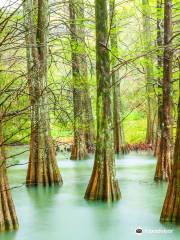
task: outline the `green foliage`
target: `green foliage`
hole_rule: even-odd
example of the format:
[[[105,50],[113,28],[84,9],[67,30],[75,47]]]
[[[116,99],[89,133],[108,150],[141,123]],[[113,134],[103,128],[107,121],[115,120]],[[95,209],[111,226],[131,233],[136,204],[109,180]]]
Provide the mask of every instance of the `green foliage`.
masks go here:
[[[140,112],[134,112],[131,114],[125,119],[124,124],[124,128],[126,140],[126,142],[131,144],[136,143],[144,142],[145,141],[146,133],[146,116],[144,115]]]
[[[125,118],[124,122],[126,141],[131,143],[144,141],[146,132],[147,100],[144,65],[150,64],[154,71],[154,75],[152,83],[153,89],[149,96],[155,100],[157,95],[163,92],[157,85],[157,81],[158,77],[162,78],[163,74],[163,69],[157,70],[157,51],[162,57],[163,53],[163,49],[157,49],[156,38],[156,17],[163,19],[164,11],[157,11],[156,0],[149,0],[149,7],[142,6],[142,0],[128,1],[122,1],[116,0],[116,29],[118,36],[118,49],[114,48],[110,49],[113,53],[117,63],[113,70],[118,69],[120,73],[121,87],[122,118]],[[50,6],[51,10],[49,36],[49,58],[48,85],[49,107],[51,119],[52,135],[55,139],[60,136],[67,137],[72,136],[73,123],[72,79],[71,72],[72,65],[71,60],[71,47],[75,48],[78,54],[84,54],[84,46],[75,44],[70,40],[68,9],[68,2],[59,4]],[[8,112],[18,111],[28,106],[29,102],[28,88],[26,72],[26,59],[25,42],[23,28],[22,8],[18,10],[9,20],[7,25],[0,35],[0,42],[9,31],[11,36],[1,47],[2,55],[0,65],[0,88],[2,89],[16,79],[7,89],[6,93],[1,94],[1,103],[10,92],[12,94],[3,105],[4,109],[8,107]],[[85,27],[86,42],[85,51],[87,55],[88,67],[88,84],[92,101],[93,111],[93,115],[96,116],[96,86],[95,65],[96,61],[95,52],[95,34],[94,5],[84,1],[85,7],[85,16],[83,20],[80,16],[77,22],[79,28],[83,23]],[[25,113],[8,119],[5,123],[5,139],[9,139],[7,143],[20,141],[24,143],[29,143],[30,125],[30,108]],[[176,110],[179,91],[178,81],[179,75],[177,60],[179,53],[179,35],[173,41],[174,54],[173,65],[173,90],[172,92],[173,100],[174,120],[177,116]],[[142,10],[147,14],[151,13],[150,21],[151,39],[151,44],[148,49],[143,47],[143,25]],[[173,7],[174,22],[173,31],[179,32],[178,18],[178,1],[176,0]],[[148,55],[152,61],[143,56]],[[80,79],[78,86],[82,85]],[[155,104],[154,108],[155,112],[157,107]],[[6,17],[4,13],[2,20]],[[35,22],[37,17],[34,17]]]

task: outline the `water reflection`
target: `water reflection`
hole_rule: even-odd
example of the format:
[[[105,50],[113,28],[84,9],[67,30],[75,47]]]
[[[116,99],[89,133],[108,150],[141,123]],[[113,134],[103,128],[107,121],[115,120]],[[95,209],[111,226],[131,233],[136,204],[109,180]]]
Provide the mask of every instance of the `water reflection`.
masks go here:
[[[105,237],[112,228],[112,227],[116,225],[117,221],[115,220],[118,220],[114,217],[116,212],[117,213],[118,213],[118,209],[119,203],[115,202],[116,203],[95,202],[91,201],[86,201],[87,207],[89,207],[90,211],[91,214],[89,215],[90,219],[90,220],[93,224],[93,228],[97,230],[96,231],[97,233],[101,233],[103,237],[103,239],[105,238],[106,240],[106,237]],[[117,216],[118,218],[118,215]]]
[[[46,208],[50,207],[54,204],[54,200],[55,196],[59,193],[60,189],[60,187],[58,186],[46,187],[40,186],[38,187],[30,187],[26,188],[28,195],[34,205],[35,208],[38,209]]]
[[[0,233],[0,239],[3,240],[15,240],[16,238],[16,232],[18,231],[13,231],[15,232],[11,232],[5,233],[7,232]]]

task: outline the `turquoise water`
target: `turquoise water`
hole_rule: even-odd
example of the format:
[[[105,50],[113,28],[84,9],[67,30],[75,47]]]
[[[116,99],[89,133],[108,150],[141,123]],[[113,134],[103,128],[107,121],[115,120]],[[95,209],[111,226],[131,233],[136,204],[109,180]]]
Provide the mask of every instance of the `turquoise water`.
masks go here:
[[[133,152],[117,160],[117,174],[122,194],[122,198],[119,202],[111,204],[88,202],[83,199],[85,190],[92,170],[93,158],[88,160],[75,162],[68,160],[68,154],[58,154],[58,159],[64,182],[62,188],[34,188],[28,189],[24,186],[13,189],[12,193],[20,223],[20,227],[18,231],[14,233],[4,233],[0,234],[0,240],[97,240],[129,240],[140,239],[151,240],[155,239],[160,240],[176,240],[180,239],[180,226],[169,224],[164,225],[159,222],[159,218],[167,186],[166,183],[157,184],[153,180],[156,161],[150,153],[135,153]],[[24,182],[27,165],[25,165],[9,168],[9,177],[12,186],[19,186]],[[22,162],[27,162],[28,152],[17,158]],[[135,229],[140,226],[144,233],[140,235],[135,235]],[[14,153],[25,148],[15,148]],[[160,231],[155,233],[151,231]]]

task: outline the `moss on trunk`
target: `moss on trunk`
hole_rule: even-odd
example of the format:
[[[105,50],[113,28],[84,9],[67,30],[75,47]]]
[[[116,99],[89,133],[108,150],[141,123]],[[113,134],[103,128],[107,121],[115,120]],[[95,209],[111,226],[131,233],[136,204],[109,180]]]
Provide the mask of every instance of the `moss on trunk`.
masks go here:
[[[114,135],[114,139],[115,153],[119,154],[120,153],[124,154],[126,151],[126,146],[124,134],[123,124],[121,120],[121,115],[122,111],[121,107],[120,88],[120,76],[119,69],[115,69],[118,64],[117,58],[118,56],[118,41],[117,26],[116,21],[117,21],[116,17],[115,6],[115,0],[110,0],[110,15],[110,31],[111,51],[112,55],[111,53],[112,78],[112,82],[113,100],[113,119]]]
[[[80,71],[82,70],[81,65],[81,50],[82,42],[80,41],[81,37],[81,32],[78,20],[79,20],[79,16],[81,15],[80,2],[77,2],[77,6],[73,0],[70,0],[69,3],[70,23],[71,45],[72,72],[73,84],[72,83],[73,91],[73,97],[74,119],[74,142],[72,147],[71,156],[71,160],[79,160],[87,158],[88,151],[87,149],[85,135],[85,130],[86,130],[84,122],[85,116],[84,106],[85,94],[85,81],[88,81],[84,77],[83,73]]]
[[[110,61],[109,52],[107,48],[108,40],[108,25],[107,0],[95,0],[96,26],[96,65],[97,87],[97,133],[96,146],[95,159],[93,171],[85,195],[85,199],[91,200],[114,201],[119,199],[121,195],[117,179],[116,180],[115,163],[113,132],[112,110],[111,107],[111,90]]]
[[[50,126],[49,111],[48,107],[47,80],[48,82],[47,71],[48,65],[47,61],[48,55],[47,45],[48,37],[48,0],[38,0],[37,4],[31,0],[26,0],[24,4],[25,27],[26,33],[27,55],[28,80],[29,86],[29,91],[31,106],[31,129],[30,152],[29,162],[27,175],[26,179],[26,183],[28,186],[41,184],[45,185],[62,184],[62,180],[57,163],[55,156],[55,148],[51,137]]]
[[[157,39],[156,41],[158,49],[157,54],[157,67],[158,75],[157,80],[158,94],[157,99],[158,97],[158,105],[157,109],[158,113],[157,117],[157,121],[156,140],[154,150],[154,156],[158,157],[160,153],[160,149],[161,135],[163,124],[163,118],[162,99],[162,77],[163,61],[162,55],[163,41],[162,22],[162,10],[163,12],[162,4],[162,0],[157,0]]]
[[[147,124],[146,139],[146,143],[149,144],[154,144],[154,120],[153,122],[154,116],[154,105],[156,104],[154,101],[154,91],[153,87],[154,73],[153,60],[150,54],[147,54],[144,59],[144,63],[145,79],[146,86],[147,104]],[[143,45],[145,53],[148,53],[150,50],[152,45],[151,26],[150,17],[151,19],[151,11],[149,3],[149,0],[142,0],[142,4],[143,24]]]
[[[162,87],[163,91],[163,105],[162,103],[163,118],[161,135],[160,150],[157,163],[155,175],[154,179],[157,181],[166,180],[170,179],[172,170],[172,157],[173,147],[172,124],[172,100],[171,91],[172,69],[172,56],[171,41],[170,41],[172,34],[172,4],[171,0],[166,0],[165,2],[164,25],[164,47],[163,70],[163,83]]]
[[[173,167],[172,176],[169,183],[167,192],[163,207],[161,214],[160,220],[163,222],[180,222],[180,98],[179,96],[178,115],[177,130],[176,134],[176,138],[174,154],[174,158]]]

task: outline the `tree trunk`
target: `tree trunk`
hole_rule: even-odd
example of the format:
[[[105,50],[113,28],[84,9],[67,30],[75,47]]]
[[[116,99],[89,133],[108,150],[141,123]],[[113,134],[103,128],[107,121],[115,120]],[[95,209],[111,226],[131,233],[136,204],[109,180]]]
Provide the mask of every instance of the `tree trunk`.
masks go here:
[[[174,158],[172,176],[169,183],[167,192],[163,207],[161,214],[160,220],[163,222],[174,222],[179,223],[180,221],[180,94],[179,96],[178,115],[177,127],[176,138],[174,154]],[[179,74],[180,72],[180,58],[179,60]],[[172,3],[168,0],[166,4],[170,4]],[[180,80],[180,75],[179,77],[179,82]],[[179,94],[180,92],[180,87],[179,89]]]
[[[151,54],[147,52],[149,52],[152,45],[151,35],[150,12],[149,0],[142,0],[143,14],[143,39],[144,49],[147,55],[146,56],[144,60],[145,62],[144,66],[145,72],[146,85],[147,103],[147,123],[146,142],[148,144],[153,144],[154,140],[154,135],[153,130],[154,132],[153,115],[153,111],[154,113],[153,106],[153,100],[154,96],[152,96],[153,92],[153,64],[152,57],[148,55]]]
[[[85,116],[84,107],[84,100],[85,96],[84,87],[84,76],[81,75],[81,61],[80,52],[79,52],[81,48],[81,41],[79,40],[80,36],[80,27],[77,21],[79,15],[81,10],[79,8],[79,1],[77,5],[76,6],[74,0],[70,0],[69,3],[70,22],[71,44],[71,51],[72,65],[73,87],[73,96],[74,118],[74,143],[72,147],[71,155],[71,159],[74,160],[79,160],[87,158],[88,151],[87,149],[85,135],[86,129],[84,123]],[[85,68],[83,72],[87,71]]]
[[[158,110],[157,129],[156,140],[154,154],[157,158],[159,156],[160,150],[161,135],[163,124],[163,118],[162,99],[162,73],[161,75],[163,67],[162,53],[161,55],[163,44],[163,34],[162,27],[163,29],[162,8],[162,0],[157,0],[157,45],[158,49],[157,60],[157,70],[158,78],[157,76],[158,92]]]
[[[94,143],[95,137],[94,126],[94,122],[91,101],[89,90],[88,81],[88,72],[85,38],[84,13],[84,0],[78,0],[75,5],[74,0],[71,0],[69,5],[70,15],[71,25],[70,23],[71,37],[72,63],[73,81],[73,96],[74,102],[73,100],[74,108],[74,144],[72,150],[71,159],[77,160],[86,158],[87,152],[92,153],[94,150]]]
[[[120,153],[125,153],[126,151],[125,141],[124,137],[123,128],[123,124],[121,121],[121,115],[122,109],[121,111],[120,94],[120,77],[119,70],[115,71],[114,67],[118,64],[117,60],[118,52],[118,47],[117,28],[116,24],[115,7],[115,0],[110,0],[110,26],[111,30],[110,35],[111,45],[111,49],[112,75],[113,95],[113,117],[114,133],[114,137],[115,153],[119,154]]]
[[[159,180],[167,180],[171,177],[172,163],[173,142],[172,137],[172,108],[171,89],[172,67],[172,55],[171,44],[170,40],[172,35],[172,4],[171,0],[167,0],[165,1],[164,24],[164,48],[163,71],[163,107],[162,105],[163,113],[163,124],[161,137],[160,150],[161,150],[159,155],[158,158],[155,175],[154,179],[158,181]]]
[[[30,151],[30,155],[27,174],[26,181],[27,186],[37,185],[41,184],[45,185],[62,184],[62,180],[57,163],[55,156],[55,149],[50,132],[50,124],[48,104],[47,85],[47,70],[48,66],[47,61],[48,55],[47,51],[48,19],[48,4],[47,0],[38,0],[37,4],[31,0],[26,0],[24,3],[25,25],[26,33],[27,55],[28,75],[29,90],[31,105],[31,130]]]
[[[88,85],[86,89],[85,87],[85,96],[84,100],[85,114],[85,140],[86,146],[88,153],[93,153],[95,148],[94,144],[95,140],[95,134],[94,121],[92,107],[91,100],[89,92],[89,88]]]
[[[10,188],[9,186],[6,168],[6,162],[4,149],[3,144],[2,122],[2,120],[1,115],[0,117],[0,232],[5,231],[12,230],[16,230],[18,227],[18,220],[17,218],[15,209],[11,194]]]
[[[78,45],[80,46],[80,49],[78,54],[80,59],[80,77],[82,82],[82,86],[84,86],[83,99],[84,120],[85,132],[85,141],[88,153],[89,152],[90,153],[94,151],[95,132],[93,114],[91,100],[89,91],[88,78],[88,68],[87,59],[86,48],[85,35],[85,31],[84,18],[85,20],[84,11],[84,0],[78,0],[78,5],[76,5],[76,12],[77,12],[76,16],[78,23],[77,22],[78,35],[79,33],[77,41],[78,40],[79,41]]]
[[[110,63],[109,52],[107,48],[108,40],[108,21],[107,4],[107,0],[96,0],[95,3],[96,27],[96,65],[97,87],[97,134],[96,145],[95,160],[93,169],[91,177],[85,195],[85,199],[91,200],[114,201],[119,199],[121,194],[120,193],[118,182],[116,178],[115,167],[115,160],[113,138],[112,109],[111,111],[111,88]]]

